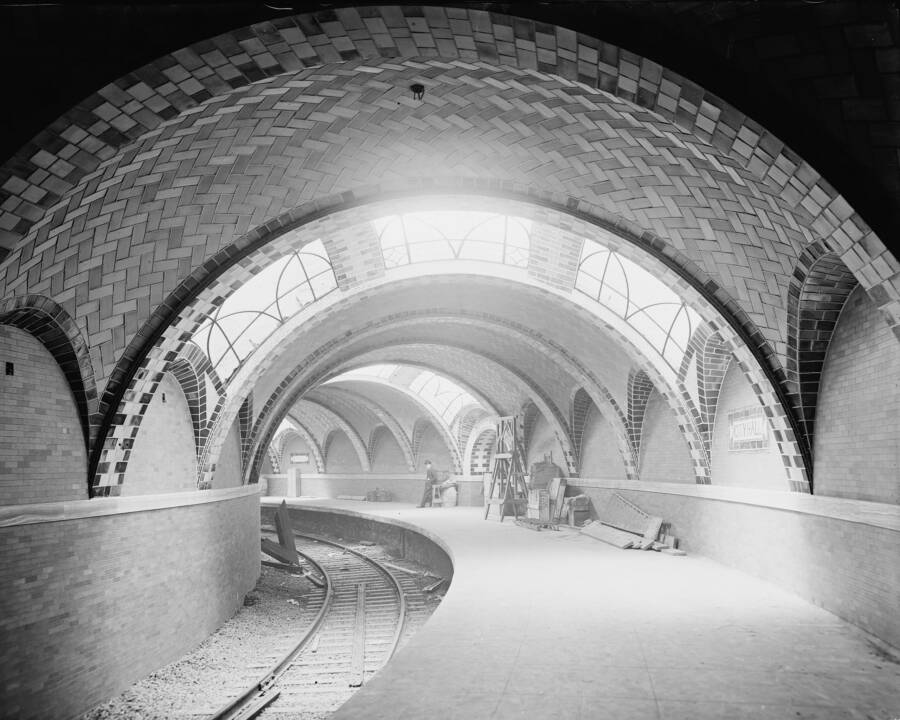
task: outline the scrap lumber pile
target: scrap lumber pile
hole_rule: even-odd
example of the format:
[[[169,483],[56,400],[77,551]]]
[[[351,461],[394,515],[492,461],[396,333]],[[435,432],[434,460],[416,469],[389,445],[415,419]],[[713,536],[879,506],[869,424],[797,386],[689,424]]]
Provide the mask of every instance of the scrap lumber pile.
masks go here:
[[[685,553],[669,547],[659,541],[663,524],[662,518],[650,515],[642,510],[636,505],[617,493],[613,493],[597,508],[598,520],[585,525],[580,532],[584,534],[623,549],[637,549],[661,551],[665,549],[681,555]],[[670,536],[666,533],[666,539]]]
[[[516,520],[516,524],[538,531],[543,528],[557,529],[563,515],[566,482],[565,478],[555,477],[547,484],[546,489],[532,489],[528,491],[528,501],[525,518]]]

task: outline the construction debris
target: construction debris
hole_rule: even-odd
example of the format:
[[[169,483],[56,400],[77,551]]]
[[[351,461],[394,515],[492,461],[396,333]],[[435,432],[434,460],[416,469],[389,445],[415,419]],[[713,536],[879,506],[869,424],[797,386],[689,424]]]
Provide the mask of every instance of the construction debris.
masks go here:
[[[618,493],[612,493],[597,509],[598,520],[590,522],[581,528],[582,533],[622,549],[631,548],[667,552],[667,554],[686,554],[676,548],[677,540],[669,534],[669,525],[663,523],[662,518],[648,514]]]
[[[535,531],[539,531],[544,528],[555,530],[559,529],[558,524],[547,521],[545,522],[532,518],[519,518],[514,521],[516,525]]]

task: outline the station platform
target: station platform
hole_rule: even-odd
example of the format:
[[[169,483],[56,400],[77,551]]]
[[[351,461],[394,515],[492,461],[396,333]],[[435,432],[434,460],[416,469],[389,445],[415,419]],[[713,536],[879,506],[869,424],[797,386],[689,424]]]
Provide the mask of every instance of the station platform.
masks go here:
[[[582,720],[646,720],[765,719],[892,720],[900,717],[900,663],[863,632],[833,615],[777,587],[698,556],[675,556],[615,548],[571,530],[533,532],[507,521],[484,520],[481,508],[415,508],[407,504],[288,498],[288,505],[320,508],[404,523],[440,540],[455,564],[453,582],[438,610],[391,662],[333,715],[333,720],[467,720],[520,718]],[[279,504],[283,498],[263,498],[263,504]]]

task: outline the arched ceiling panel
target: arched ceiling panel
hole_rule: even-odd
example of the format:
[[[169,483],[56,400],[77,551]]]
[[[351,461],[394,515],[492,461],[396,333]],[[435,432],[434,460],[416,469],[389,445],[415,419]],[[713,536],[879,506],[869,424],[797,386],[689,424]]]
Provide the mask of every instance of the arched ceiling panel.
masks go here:
[[[354,358],[349,364],[364,366],[380,363],[408,363],[412,367],[404,368],[389,380],[401,384],[410,384],[427,368],[461,384],[463,388],[486,400],[486,405],[501,413],[512,413],[521,405],[527,396],[522,387],[497,364],[473,352],[454,346],[455,335],[448,327],[448,332],[435,339],[426,333],[416,338],[433,342],[412,344],[408,330],[393,332],[388,328],[379,340],[381,348],[368,351]]]
[[[54,230],[69,239],[75,233],[82,198],[94,197],[101,181],[111,183],[97,207],[130,197],[152,179],[156,192],[172,192],[171,205],[209,205],[218,221],[194,226],[186,212],[183,226],[165,232],[170,252],[203,247],[203,259],[257,226],[318,196],[360,190],[394,177],[420,177],[424,166],[430,176],[478,176],[581,200],[655,233],[680,249],[736,299],[777,350],[783,350],[783,295],[798,249],[815,237],[809,228],[829,195],[814,196],[804,204],[786,202],[790,194],[770,188],[733,158],[651,112],[619,98],[540,73],[476,63],[462,73],[460,64],[425,62],[437,102],[417,105],[401,101],[410,82],[423,74],[423,64],[372,59],[362,73],[357,62],[280,76],[204,103],[193,112],[158,127],[110,158],[102,173],[87,174],[67,194],[67,210],[56,213],[50,222],[30,231],[21,248],[12,252],[5,277],[0,277],[0,293],[36,291],[23,269]],[[197,155],[192,184],[165,170],[173,155],[214,137],[225,137],[239,114],[226,110],[239,107],[245,128],[236,140],[245,151],[221,139],[213,150]],[[109,245],[111,271],[125,271],[119,245],[138,231],[155,240],[158,230],[111,215],[101,233],[118,239]],[[321,146],[311,142],[313,129],[291,129],[291,118],[310,111],[313,97],[317,113],[331,118],[327,140]],[[190,261],[156,267],[149,262],[147,278],[161,272],[160,301],[193,269]],[[103,340],[95,332],[91,344],[110,343],[104,358],[103,377],[133,334]],[[444,117],[498,118],[497,132],[486,133],[483,121],[446,122],[436,134],[426,119]],[[212,168],[228,173],[241,200],[214,191]],[[360,94],[386,88],[391,103],[390,118],[380,104],[359,103]],[[274,92],[285,107],[282,123],[253,115],[273,102]],[[135,329],[150,317],[150,301],[134,305]],[[503,109],[515,101],[516,123],[502,120]],[[62,289],[74,292],[80,278],[62,276]],[[255,169],[269,168],[268,177],[241,171],[245,163]],[[569,119],[563,128],[547,121],[547,113]],[[233,202],[251,212],[226,212]],[[53,257],[42,262],[52,276]],[[137,215],[151,210],[137,205]]]

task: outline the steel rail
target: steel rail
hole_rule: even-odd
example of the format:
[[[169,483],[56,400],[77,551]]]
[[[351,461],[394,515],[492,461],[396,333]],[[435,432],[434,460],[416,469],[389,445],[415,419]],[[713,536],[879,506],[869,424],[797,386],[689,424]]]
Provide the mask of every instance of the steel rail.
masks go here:
[[[310,539],[317,542],[331,545],[358,556],[374,566],[389,579],[397,594],[399,601],[399,618],[392,641],[390,650],[382,666],[392,658],[399,644],[406,621],[406,596],[398,580],[390,570],[381,563],[365,554],[339,542],[323,537],[294,530],[294,536]]]
[[[273,691],[273,686],[279,677],[283,674],[320,628],[330,609],[334,594],[333,582],[330,576],[318,562],[303,553],[298,553],[314,566],[326,582],[326,593],[323,604],[309,628],[292,648],[256,682],[239,695],[218,709],[213,715],[209,716],[209,720],[249,720],[255,717],[269,704],[278,697],[278,691]]]
[[[320,563],[305,553],[298,552],[326,581],[326,597],[315,619],[307,631],[291,649],[259,680],[210,716],[208,720],[250,720],[256,717],[279,696],[279,691],[273,687],[277,681],[289,668],[295,659],[318,632],[330,610],[335,592],[332,577]],[[407,607],[405,592],[393,573],[379,561],[342,543],[320,536],[294,531],[296,537],[335,547],[358,557],[374,567],[387,578],[398,598],[398,621],[383,666],[392,658],[399,644],[406,623]]]

